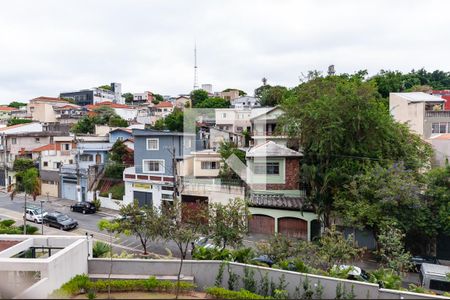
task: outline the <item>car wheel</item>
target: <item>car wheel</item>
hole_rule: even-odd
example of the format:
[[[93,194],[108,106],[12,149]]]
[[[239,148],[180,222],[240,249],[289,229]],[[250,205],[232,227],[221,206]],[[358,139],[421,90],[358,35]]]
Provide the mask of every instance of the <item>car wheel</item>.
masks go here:
[[[33,223],[38,223],[38,220],[36,219],[32,220],[35,222]]]
[[[85,214],[86,214],[86,210],[83,209],[82,213]]]

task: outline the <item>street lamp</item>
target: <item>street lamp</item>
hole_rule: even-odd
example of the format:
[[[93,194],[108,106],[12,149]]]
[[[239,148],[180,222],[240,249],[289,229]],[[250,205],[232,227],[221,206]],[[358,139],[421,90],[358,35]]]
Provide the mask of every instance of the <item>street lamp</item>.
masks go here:
[[[44,200],[40,200],[41,216],[41,235],[44,235],[44,228],[43,224],[44,226],[43,219],[44,218],[43,211],[43,204]]]

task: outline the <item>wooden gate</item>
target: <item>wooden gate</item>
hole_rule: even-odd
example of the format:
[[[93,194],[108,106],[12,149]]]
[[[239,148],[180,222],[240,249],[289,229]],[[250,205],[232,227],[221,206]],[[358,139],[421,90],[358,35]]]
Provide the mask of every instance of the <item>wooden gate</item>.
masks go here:
[[[289,237],[302,239],[307,240],[307,223],[306,221],[301,219],[288,217],[283,217],[285,218],[279,218],[278,221],[278,232]]]
[[[252,215],[250,219],[249,220],[249,231],[250,233],[259,234],[274,234],[275,227],[275,223],[274,218],[264,215],[259,215],[255,214],[257,215]]]

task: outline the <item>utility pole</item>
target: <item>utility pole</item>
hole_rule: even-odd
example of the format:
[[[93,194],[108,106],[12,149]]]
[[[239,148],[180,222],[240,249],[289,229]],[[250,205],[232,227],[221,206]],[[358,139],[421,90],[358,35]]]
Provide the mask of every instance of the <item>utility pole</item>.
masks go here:
[[[6,137],[5,133],[2,133],[2,143],[3,157],[4,173],[5,193],[9,192],[8,191],[8,178],[7,163],[6,146]]]
[[[76,160],[75,158],[76,164],[76,171],[77,183],[76,187],[77,197],[77,202],[81,202],[81,194],[80,177],[79,158],[79,153],[78,142],[77,137],[75,132],[74,137],[74,138],[76,146]]]

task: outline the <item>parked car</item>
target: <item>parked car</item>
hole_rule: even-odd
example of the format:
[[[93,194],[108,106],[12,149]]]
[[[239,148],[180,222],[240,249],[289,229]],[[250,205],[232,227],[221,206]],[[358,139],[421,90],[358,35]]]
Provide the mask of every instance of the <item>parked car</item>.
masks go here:
[[[192,254],[195,248],[200,248],[200,247],[208,249],[218,248],[217,246],[213,244],[208,242],[210,238],[208,237],[200,237],[191,243],[191,254]]]
[[[94,213],[96,212],[96,208],[94,204],[90,202],[82,201],[84,202],[78,202],[73,205],[70,206],[71,211],[78,212],[80,212],[84,214],[89,213]]]
[[[48,213],[48,214],[44,216],[43,221],[44,225],[48,225],[50,227],[54,227],[58,228],[62,230],[68,230],[76,228],[78,226],[78,222],[67,215],[59,212],[54,212],[52,213]]]
[[[420,279],[422,287],[426,288],[439,294],[442,294],[446,292],[450,292],[450,282],[447,277],[450,272],[450,267],[442,265],[434,264],[429,264],[424,262],[421,266],[420,273]]]
[[[41,208],[31,206],[27,206],[26,210],[25,211],[25,216],[28,221],[31,221],[37,223],[41,223],[43,219],[44,216],[48,214],[47,213],[45,210],[41,210]]]
[[[424,263],[433,264],[440,264],[439,260],[436,257],[432,256],[413,256],[410,260],[413,266],[412,267],[412,271],[415,272],[420,272],[422,264]]]

